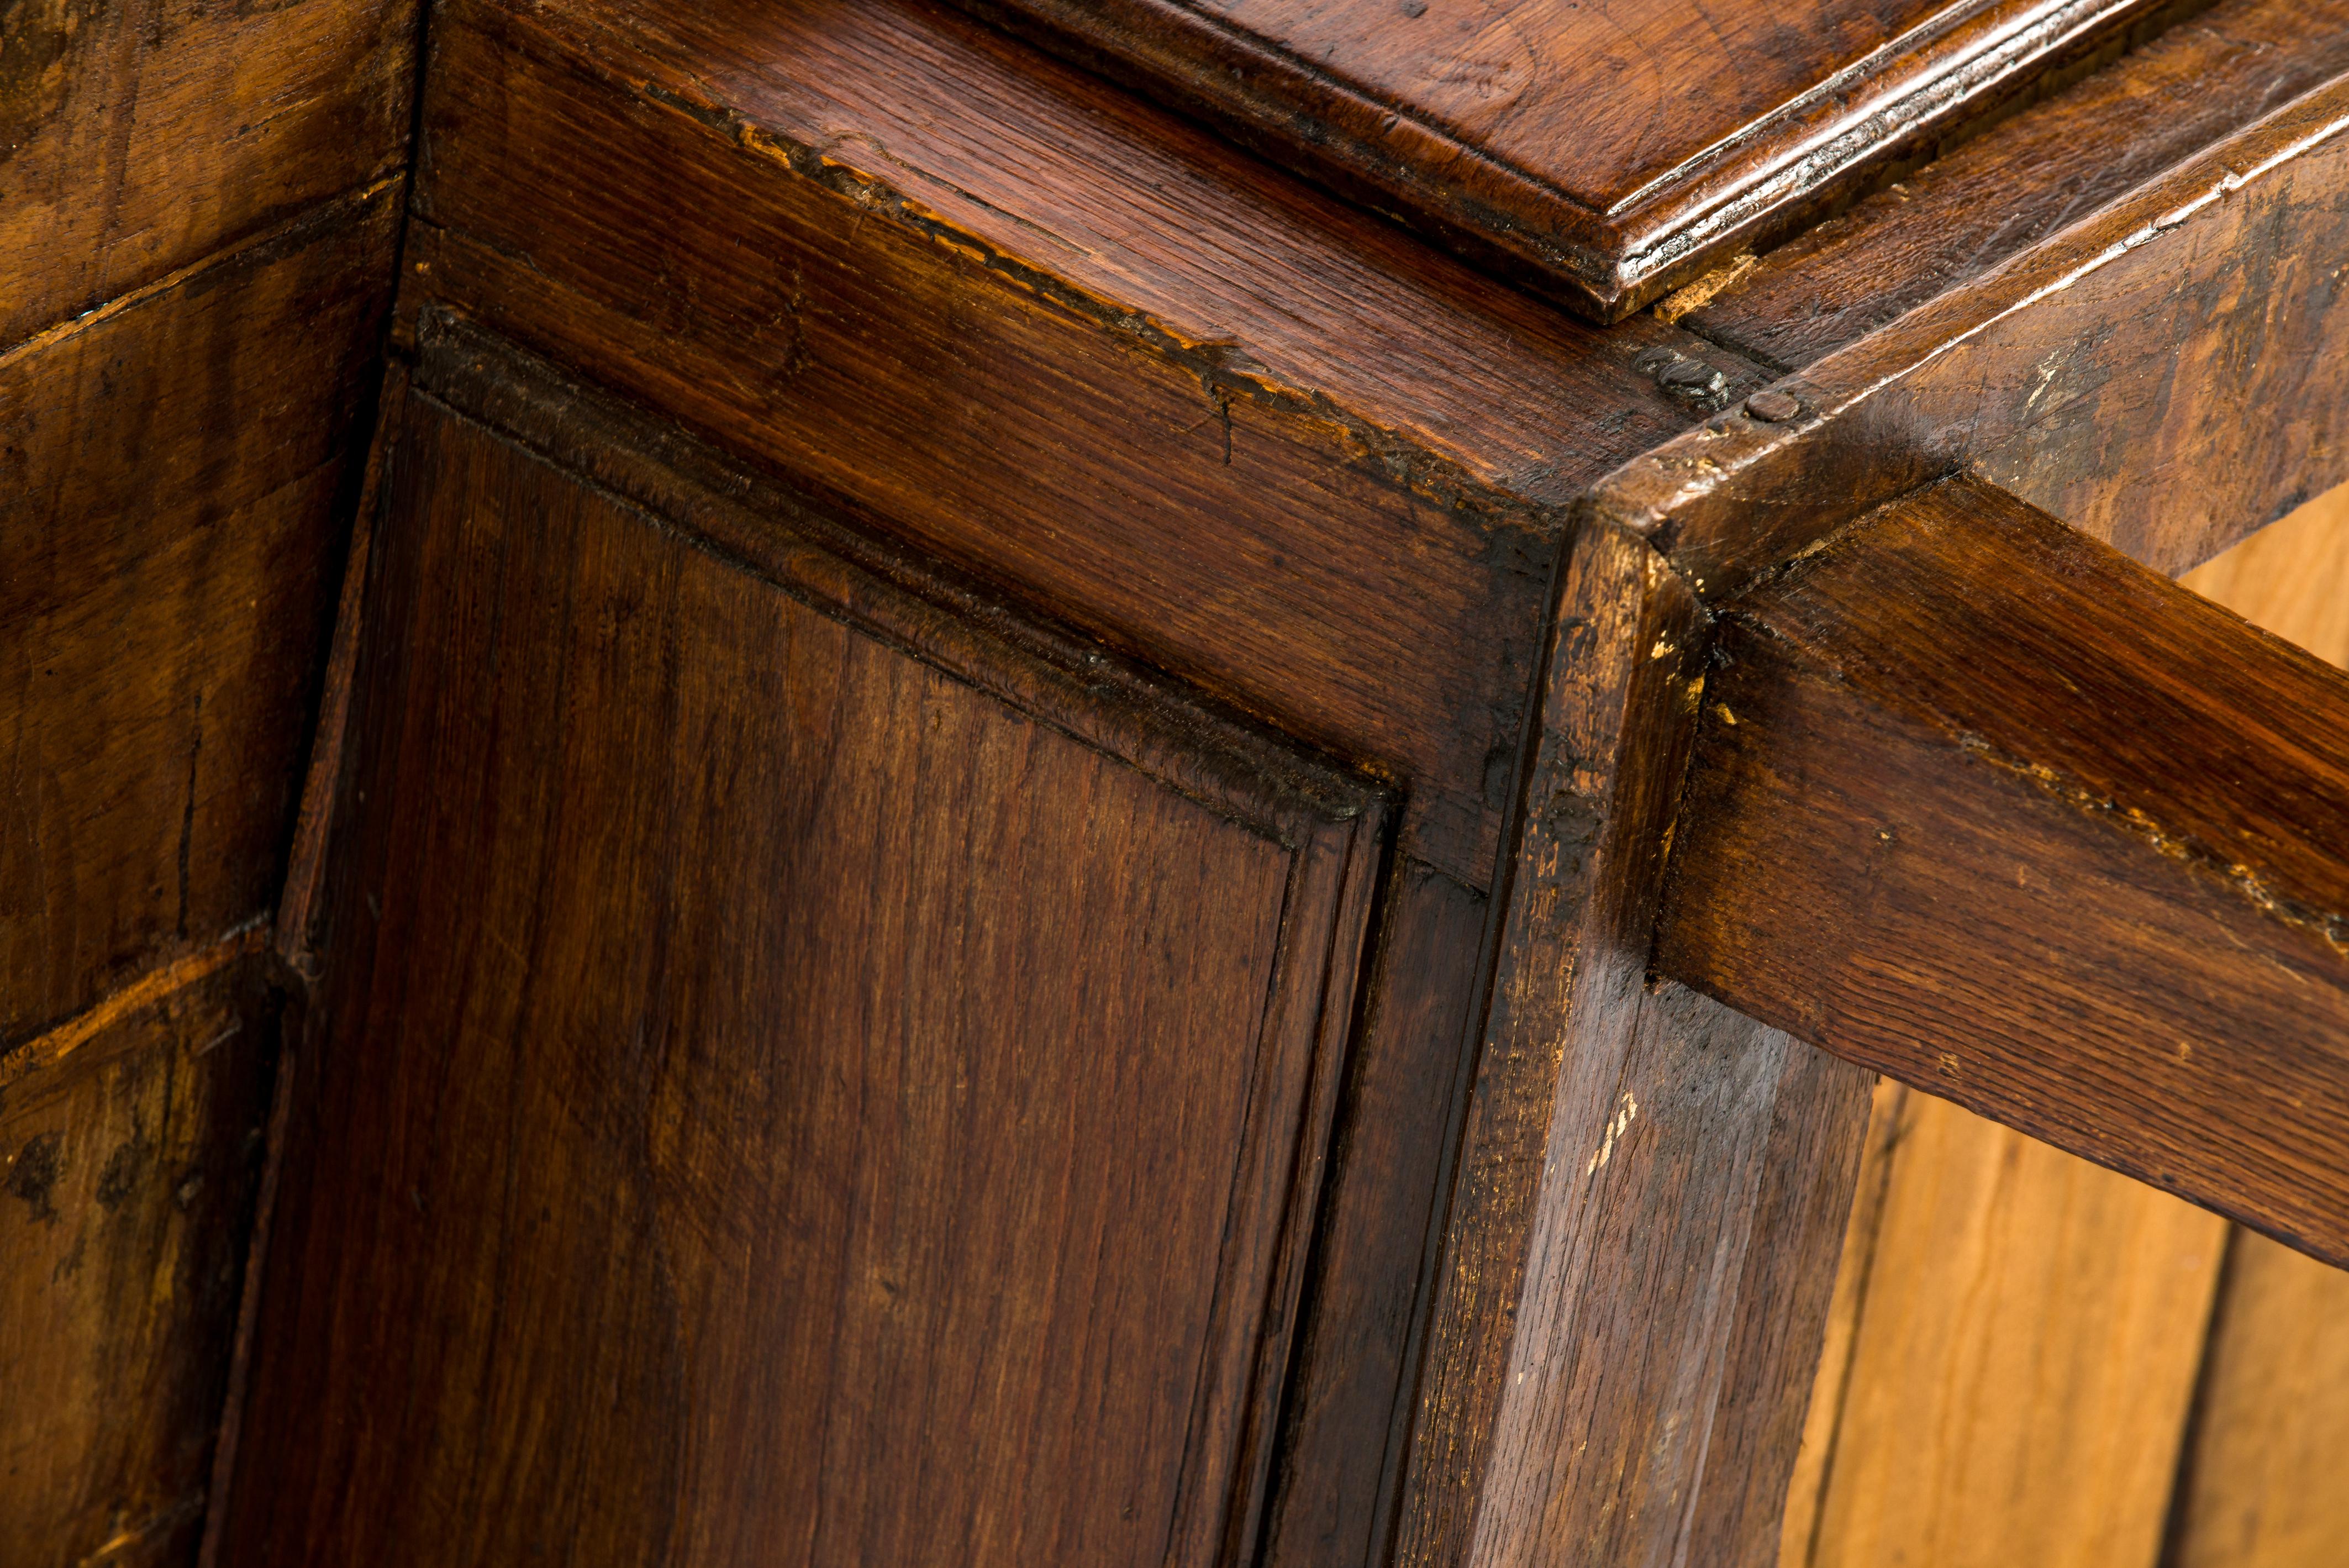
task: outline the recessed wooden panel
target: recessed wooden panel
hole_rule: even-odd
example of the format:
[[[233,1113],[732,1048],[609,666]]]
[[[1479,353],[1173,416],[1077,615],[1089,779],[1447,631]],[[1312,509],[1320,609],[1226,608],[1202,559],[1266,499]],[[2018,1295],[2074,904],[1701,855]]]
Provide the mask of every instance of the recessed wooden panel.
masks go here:
[[[191,1561],[204,1512],[268,1106],[275,1007],[262,981],[256,931],[194,955],[46,1040],[36,1052],[0,1057],[0,1563],[181,1565]]]
[[[1432,1263],[1472,1030],[1484,995],[1481,946],[1488,914],[1485,898],[1421,864],[1398,859],[1382,904],[1376,959],[1333,1135],[1329,1187],[1319,1223],[1267,1527],[1265,1568],[1385,1563],[1395,1514],[1395,1488],[1408,1443],[1424,1278]]]
[[[266,911],[275,899],[301,769],[390,278],[397,194],[387,189],[327,204],[182,279],[0,358],[0,1044],[14,1044],[97,1003],[108,992]]]
[[[1384,210],[1399,208],[1436,235],[1536,275],[1580,309],[1613,320],[1740,241],[1750,241],[1973,103],[2023,88],[2044,67],[2143,7],[2120,0],[1806,0],[1796,4],[1697,4],[1691,0],[966,0],[968,4],[1211,117],[1269,155],[1331,180]]]
[[[728,447],[849,495],[894,530],[1296,735],[1408,786],[1403,847],[1472,888],[1489,879],[1564,506],[1583,486],[1692,417],[1636,360],[1644,350],[1707,358],[1724,398],[1762,384],[1754,369],[1650,317],[1603,335],[1512,292],[1237,153],[1195,128],[960,16],[917,0],[679,7],[637,0],[563,0],[537,7],[455,0],[437,13],[407,301],[447,304],[696,426]]]
[[[689,536],[421,397],[411,400],[371,597],[340,894],[328,946],[332,1033],[323,1075],[304,1089],[258,1339],[226,1559],[242,1563],[556,1559],[579,1563],[1214,1563],[1252,1532],[1376,861],[1378,797],[1168,701],[1099,658],[907,598],[795,529],[698,493]]]

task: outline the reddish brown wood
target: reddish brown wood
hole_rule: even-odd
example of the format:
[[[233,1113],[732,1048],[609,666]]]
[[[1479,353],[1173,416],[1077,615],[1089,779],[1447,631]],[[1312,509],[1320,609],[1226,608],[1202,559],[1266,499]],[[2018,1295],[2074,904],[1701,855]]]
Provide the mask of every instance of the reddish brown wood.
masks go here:
[[[1816,1358],[1867,1116],[1866,1075],[1671,984],[1651,990],[1645,975],[1664,828],[1679,783],[1704,639],[1694,596],[1644,544],[1600,525],[1578,537],[1560,599],[1484,1045],[1445,1229],[1396,1560],[1405,1564],[1767,1561]]]
[[[1937,159],[1899,182],[1773,249],[1678,320],[1785,369],[1806,366],[1890,324],[1907,310],[1980,280],[2002,263],[2063,231],[2349,70],[2349,8],[2333,0],[2221,0],[2042,105]]]
[[[0,781],[11,804],[0,837],[0,1044],[55,1025],[147,971],[265,912],[274,901],[311,713],[357,437],[388,292],[395,193],[380,189],[328,204],[181,279],[0,358],[0,620],[13,630],[0,644]]]
[[[336,801],[343,786],[351,691],[364,613],[364,594],[377,520],[383,502],[382,482],[389,439],[398,421],[378,417],[370,439],[357,492],[305,776],[274,921],[273,946],[289,971],[307,984],[318,980],[317,926]],[[409,382],[408,363],[396,358],[388,365],[378,401],[378,410],[397,410],[404,404]]]
[[[414,86],[415,7],[402,0],[316,0],[301,5],[99,3],[11,6],[0,22],[0,1562],[185,1565],[196,1551],[221,1412],[276,1040],[260,923],[274,902],[386,308]]]
[[[1435,1231],[1459,1114],[1468,1040],[1480,1020],[1487,971],[1479,960],[1488,916],[1486,898],[1414,862],[1398,864],[1382,901],[1381,928],[1333,1139],[1327,1194],[1317,1227],[1313,1266],[1300,1306],[1300,1339],[1289,1379],[1263,1562],[1269,1565],[1381,1563],[1387,1559],[1410,1424],[1424,1287],[1441,1241]]]
[[[1779,421],[1733,412],[1635,460],[1599,488],[1602,514],[1655,539],[1709,597],[1722,596],[1865,510],[1952,468],[1972,472],[2165,573],[2180,572],[2349,475],[2349,324],[2330,261],[2349,240],[2349,86],[2337,16],[2289,0],[2240,0],[2013,119],[1858,212],[1784,269],[1767,262],[1682,319],[1762,357],[1818,353],[1775,387],[1799,411]],[[1877,327],[1857,301],[1879,298],[1909,308]],[[2147,151],[2108,160],[2098,153],[2116,130]],[[2163,108],[2182,93],[2215,108],[2179,117]],[[1902,241],[1914,211],[1934,240]]]
[[[268,1096],[275,1017],[254,932],[192,955],[122,994],[117,1003],[0,1061],[0,1344],[8,1397],[0,1403],[0,1557],[12,1563],[181,1563],[190,1560],[202,1516]]]
[[[1815,0],[1777,5],[1631,0],[1588,7],[1568,0],[1412,0],[1331,5],[1314,0],[968,0],[964,2],[1204,115],[1272,158],[1314,174],[1444,241],[1536,281],[1580,311],[1617,320],[1739,246],[1775,237],[1888,158],[2030,82],[2149,7],[2119,0]]]
[[[1248,1552],[1379,855],[1381,798],[864,545],[738,477],[717,492],[678,473],[605,415],[466,338],[436,362],[429,335],[419,387],[507,417],[600,482],[592,488],[429,399],[410,397],[357,684],[352,838],[334,919],[328,1044],[297,1112],[223,1560],[387,1563],[544,1550],[574,1562],[767,1562],[780,1542],[813,1562],[1217,1561]]]
[[[1409,786],[1404,847],[1471,888],[1488,880],[1563,504],[1603,472],[1688,421],[1635,357],[1663,348],[1719,361],[1725,397],[1757,384],[1749,368],[1651,319],[1603,335],[1560,318],[1121,95],[960,16],[907,0],[689,8],[570,0],[529,14],[463,0],[441,13],[425,117],[428,158],[409,297],[449,303],[763,462],[805,474],[867,506],[908,537],[1304,738]]]
[[[0,115],[7,147],[0,161],[0,348],[142,287],[296,216],[317,202],[401,174],[413,99],[416,7],[409,0],[316,0],[301,5],[217,6],[180,0],[141,5],[104,1],[14,7],[0,26]]]
[[[2004,494],[1961,480],[1937,486],[1874,514],[1727,608],[1704,695],[1703,726],[1673,853],[1672,907],[1658,941],[1661,970],[1809,1041],[2234,1217],[2335,1262],[2349,1260],[2349,1175],[2340,1151],[2349,1116],[2349,963],[2340,944],[2349,923],[2349,678]]]

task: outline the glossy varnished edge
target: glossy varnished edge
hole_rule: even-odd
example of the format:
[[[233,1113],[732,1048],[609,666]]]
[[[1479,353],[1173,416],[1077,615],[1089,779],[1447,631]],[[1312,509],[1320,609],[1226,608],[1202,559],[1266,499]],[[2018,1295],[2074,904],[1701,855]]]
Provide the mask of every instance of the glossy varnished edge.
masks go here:
[[[1587,317],[1615,322],[1688,281],[1736,246],[1773,237],[1804,213],[1977,106],[2026,86],[2028,73],[2057,64],[2156,8],[2155,0],[1979,0],[1951,6],[1652,180],[1614,208],[1597,210],[1532,171],[1462,138],[1408,104],[1385,99],[1186,0],[956,0],[961,5],[1090,66],[1203,114],[1237,140],[1379,210],[1394,210],[1444,244],[1540,288]],[[1468,168],[1498,190],[1497,201],[1469,196],[1428,171]]]
[[[1733,596],[1756,577],[1870,509],[1967,463],[1974,454],[1933,431],[1912,429],[1898,406],[1903,386],[1941,357],[2145,249],[2189,229],[2195,219],[2312,155],[2341,156],[2349,129],[2349,78],[2337,78],[2302,96],[1960,288],[1923,303],[1887,326],[1775,384],[1769,390],[1792,400],[1793,417],[1775,422],[1754,416],[1750,401],[1651,450],[1607,476],[1580,504],[1585,513],[1625,526],[1665,552],[1709,601]],[[2244,519],[2244,534],[2271,519]]]
[[[1331,767],[1101,648],[1009,607],[856,523],[845,504],[747,472],[676,425],[657,420],[437,306],[419,313],[410,396],[454,419],[476,425],[617,502],[643,521],[1093,751],[1290,852],[1278,945],[1259,1023],[1254,1073],[1180,1483],[1172,1560],[1247,1562],[1258,1531],[1323,1169],[1386,873],[1396,801],[1381,784]],[[1211,1407],[1230,1410],[1231,1453],[1206,1452]],[[1268,1279],[1263,1299],[1238,1299],[1236,1279]],[[1254,1267],[1234,1251],[1247,1241],[1263,1250]]]

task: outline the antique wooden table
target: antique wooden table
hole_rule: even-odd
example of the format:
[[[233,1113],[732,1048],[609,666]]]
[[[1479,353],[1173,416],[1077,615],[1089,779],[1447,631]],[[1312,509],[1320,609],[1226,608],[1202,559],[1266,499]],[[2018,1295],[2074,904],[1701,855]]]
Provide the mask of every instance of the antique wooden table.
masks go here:
[[[2342,0],[328,0],[237,8],[26,7],[0,21],[11,148],[0,151],[0,597],[8,605],[1,1366],[0,1563],[623,1563],[1743,1564],[1774,1562],[1878,1072],[2205,1206],[2333,1264],[2349,1263],[2349,679],[2170,580],[2349,476],[2349,4]]]

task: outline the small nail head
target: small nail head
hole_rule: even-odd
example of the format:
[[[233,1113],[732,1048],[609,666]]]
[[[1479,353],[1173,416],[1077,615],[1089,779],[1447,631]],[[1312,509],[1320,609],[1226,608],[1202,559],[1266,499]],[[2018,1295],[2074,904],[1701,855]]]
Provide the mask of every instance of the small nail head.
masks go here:
[[[1746,399],[1745,410],[1754,419],[1767,422],[1777,423],[1791,421],[1802,413],[1802,406],[1796,399],[1787,393],[1776,391],[1763,391]]]

